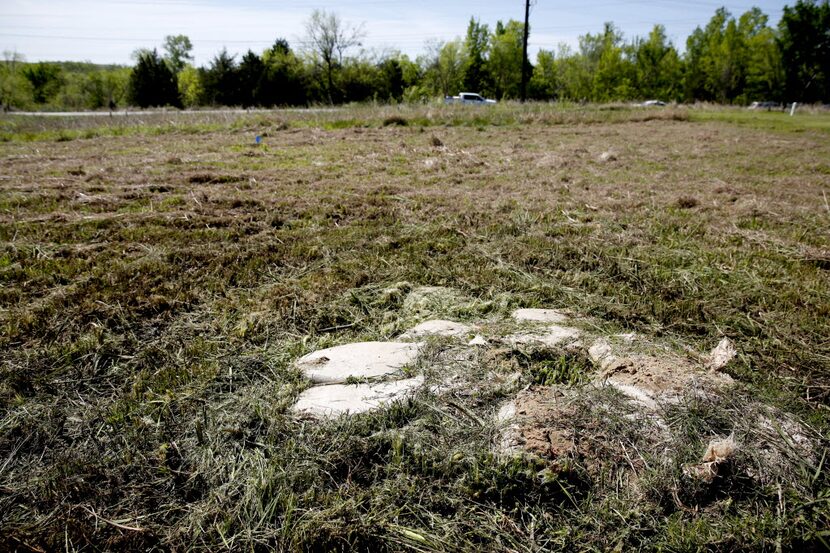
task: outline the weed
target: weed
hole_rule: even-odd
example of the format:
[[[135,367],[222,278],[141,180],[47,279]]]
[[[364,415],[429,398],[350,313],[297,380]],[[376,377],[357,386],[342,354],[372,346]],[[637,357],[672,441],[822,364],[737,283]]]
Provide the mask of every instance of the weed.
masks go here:
[[[386,118],[383,122],[384,127],[393,125],[398,126],[406,126],[409,124],[407,119],[403,117],[394,115]]]

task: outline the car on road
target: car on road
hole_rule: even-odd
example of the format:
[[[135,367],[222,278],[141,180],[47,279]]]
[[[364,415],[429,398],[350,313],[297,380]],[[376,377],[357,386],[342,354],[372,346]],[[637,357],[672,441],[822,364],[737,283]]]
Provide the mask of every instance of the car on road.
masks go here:
[[[463,92],[456,96],[447,96],[443,99],[445,104],[459,104],[482,105],[493,105],[497,103],[497,100],[487,99],[476,93]]]
[[[777,102],[769,101],[754,101],[748,108],[753,110],[764,109],[769,110],[781,108],[781,104]]]

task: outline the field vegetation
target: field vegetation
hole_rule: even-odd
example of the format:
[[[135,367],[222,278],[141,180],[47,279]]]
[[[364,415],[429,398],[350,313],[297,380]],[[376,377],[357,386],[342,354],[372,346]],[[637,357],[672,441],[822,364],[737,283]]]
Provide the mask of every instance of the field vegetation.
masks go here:
[[[145,113],[128,117],[67,119],[2,116],[0,128],[0,549],[24,551],[79,550],[511,550],[822,550],[830,545],[830,497],[827,462],[830,394],[830,117],[826,112],[754,113],[733,110],[503,103],[488,111],[460,106],[360,106],[337,110],[215,114]],[[392,338],[426,317],[498,321],[518,307],[554,307],[589,317],[597,333],[637,333],[687,359],[698,359],[728,336],[739,352],[726,371],[737,382],[728,395],[691,395],[660,409],[665,435],[656,443],[636,405],[609,387],[595,386],[590,361],[565,354],[527,355],[505,346],[465,360],[467,389],[440,396],[426,387],[413,398],[364,415],[320,421],[294,413],[291,405],[308,384],[292,364],[301,355],[332,345]],[[506,457],[495,452],[499,430],[490,422],[512,390],[491,384],[489,375],[515,372],[530,392],[557,385],[569,399],[566,425],[581,448],[563,460],[537,455]],[[688,480],[683,467],[699,460],[711,438],[732,434],[742,449],[730,472],[709,486]],[[452,349],[447,341],[433,340],[418,371],[437,379],[431,362]],[[443,300],[413,308],[412,294],[425,287],[441,287]],[[806,445],[792,442],[796,426]]]

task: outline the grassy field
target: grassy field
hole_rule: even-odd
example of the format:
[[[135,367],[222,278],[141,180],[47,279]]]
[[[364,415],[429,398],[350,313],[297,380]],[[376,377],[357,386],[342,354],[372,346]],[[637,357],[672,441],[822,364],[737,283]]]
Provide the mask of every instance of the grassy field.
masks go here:
[[[79,550],[513,550],[824,550],[830,542],[830,479],[826,461],[830,415],[830,114],[815,112],[789,115],[709,109],[506,105],[488,111],[451,106],[355,107],[334,111],[222,115],[142,114],[125,118],[43,119],[8,115],[0,121],[0,549],[26,551]],[[416,398],[373,413],[319,422],[295,415],[290,407],[307,384],[291,363],[305,353],[337,344],[394,337],[429,315],[465,321],[497,319],[519,307],[563,307],[590,319],[600,333],[636,332],[692,358],[729,336],[740,352],[727,371],[738,383],[728,396],[690,397],[664,411],[667,439],[658,445],[640,435],[636,411],[622,396],[590,384],[590,366],[569,358],[524,357],[506,347],[470,362],[471,392],[446,398],[423,390]],[[574,398],[569,422],[586,448],[563,463],[532,455],[508,459],[493,453],[496,431],[488,422],[510,391],[487,385],[488,375],[519,368],[526,387],[561,383]],[[787,443],[785,420],[809,430],[812,456],[791,454],[772,478],[759,483],[745,470],[766,446],[745,423],[751,405],[768,407],[780,420],[767,443]],[[747,437],[744,457],[715,488],[698,489],[683,476],[683,466],[699,458],[711,437],[732,432]],[[445,287],[449,299],[439,306],[414,312],[406,299],[422,286]],[[437,339],[429,345],[437,357],[451,346]]]

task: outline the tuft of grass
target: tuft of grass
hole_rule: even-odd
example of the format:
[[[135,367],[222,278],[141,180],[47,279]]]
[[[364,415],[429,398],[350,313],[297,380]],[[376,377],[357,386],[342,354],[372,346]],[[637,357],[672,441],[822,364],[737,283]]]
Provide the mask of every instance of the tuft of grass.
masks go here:
[[[697,198],[689,196],[681,196],[677,201],[677,206],[682,209],[690,209],[698,206],[700,202]]]
[[[397,115],[393,115],[388,117],[383,120],[383,127],[390,126],[408,126],[409,122],[406,118]]]

